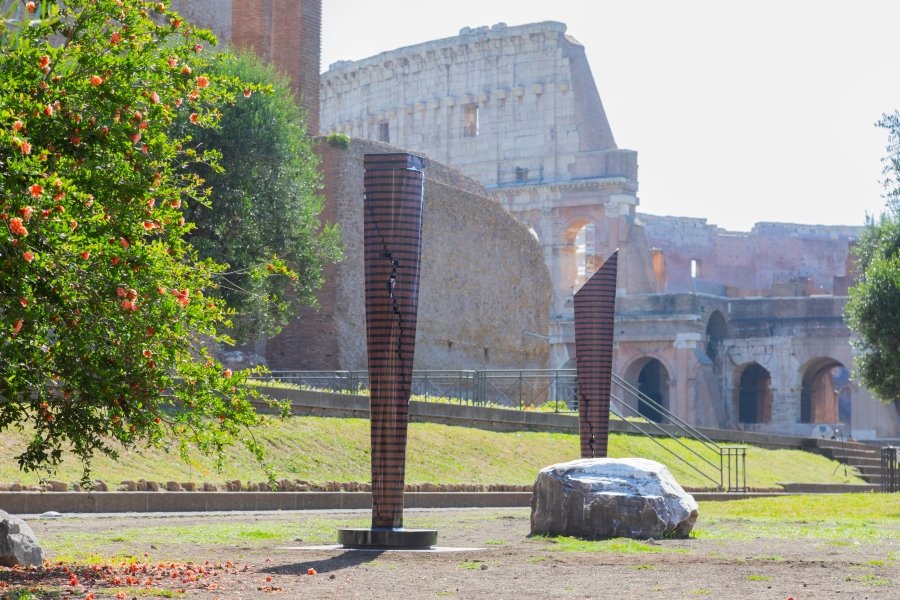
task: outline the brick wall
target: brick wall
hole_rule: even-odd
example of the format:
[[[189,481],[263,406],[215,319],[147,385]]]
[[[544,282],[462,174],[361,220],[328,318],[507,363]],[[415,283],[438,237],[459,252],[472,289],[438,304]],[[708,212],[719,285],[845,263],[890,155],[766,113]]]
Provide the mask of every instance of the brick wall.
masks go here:
[[[278,71],[290,77],[291,87],[307,114],[307,129],[312,134],[317,134],[319,127],[319,79],[321,32],[322,0],[174,0],[172,6],[192,22],[213,31],[223,44],[229,42],[235,47],[251,49],[265,61],[274,65]]]

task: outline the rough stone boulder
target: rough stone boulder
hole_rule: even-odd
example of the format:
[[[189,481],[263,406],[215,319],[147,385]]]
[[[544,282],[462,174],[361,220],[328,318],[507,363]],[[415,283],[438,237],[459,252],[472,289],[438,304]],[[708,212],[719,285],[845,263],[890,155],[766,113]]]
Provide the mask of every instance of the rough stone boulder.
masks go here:
[[[531,534],[565,535],[592,539],[601,538],[624,537],[639,539],[688,536],[698,516],[698,505],[691,495],[686,493],[662,464],[647,459],[633,458],[619,459],[600,458],[576,460],[546,467],[539,472],[534,488],[531,504]]]
[[[20,518],[11,515],[0,509],[0,566],[11,567],[17,565],[32,565],[39,566],[43,564],[44,554],[31,528]]]

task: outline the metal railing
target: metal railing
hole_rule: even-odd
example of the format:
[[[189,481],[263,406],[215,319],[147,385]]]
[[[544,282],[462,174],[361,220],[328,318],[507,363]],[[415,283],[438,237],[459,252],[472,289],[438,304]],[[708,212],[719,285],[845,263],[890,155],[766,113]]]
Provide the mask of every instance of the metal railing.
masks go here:
[[[416,400],[478,405],[490,405],[523,410],[527,407],[541,407],[545,410],[556,412],[572,412],[577,410],[577,383],[574,370],[568,369],[550,370],[413,370],[411,394]],[[347,371],[273,371],[253,378],[262,381],[279,381],[313,389],[325,390],[342,393],[357,393],[369,389],[368,372],[364,370]]]
[[[515,409],[538,408],[547,412],[578,412],[578,397],[576,369],[526,370],[413,370],[411,394],[416,400],[499,407]],[[746,491],[746,446],[721,446],[618,375],[613,374],[609,411],[635,432],[648,437],[678,460],[720,489],[731,491]],[[279,381],[313,389],[345,393],[359,393],[369,389],[368,372],[364,370],[349,371],[273,371],[254,378],[263,381]],[[658,438],[669,438],[680,451],[660,442]],[[699,449],[686,443],[685,439],[693,440],[701,445]]]
[[[881,448],[881,492],[900,492],[900,448],[888,446]]]
[[[627,426],[652,440],[678,460],[720,489],[731,491],[746,491],[746,446],[721,446],[670,411],[660,403],[639,391],[636,387],[617,375],[613,373],[610,412],[620,418]],[[658,441],[659,437],[670,438],[684,453],[680,453]],[[706,449],[706,454],[683,442],[685,438],[699,443],[701,447]],[[659,420],[645,418],[643,412],[651,414]]]

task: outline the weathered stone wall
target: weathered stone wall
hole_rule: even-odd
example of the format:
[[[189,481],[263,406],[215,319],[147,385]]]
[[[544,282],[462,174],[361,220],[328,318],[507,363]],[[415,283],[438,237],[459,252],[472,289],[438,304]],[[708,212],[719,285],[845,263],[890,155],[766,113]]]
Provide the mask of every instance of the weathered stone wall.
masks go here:
[[[365,60],[336,62],[322,76],[322,131],[341,131],[353,136],[384,141],[403,148],[410,148],[463,171],[488,187],[524,181],[554,181],[570,179],[578,152],[612,150],[616,146],[581,45],[566,35],[563,23],[547,22],[511,27],[502,24],[463,30],[457,36],[381,53]]]
[[[415,369],[504,368],[547,368],[549,350],[546,341],[524,334],[525,330],[546,337],[551,285],[539,246],[531,235],[498,205],[487,199],[477,183],[456,171],[429,159],[425,169],[425,211]],[[392,146],[354,139],[348,149],[338,149],[323,143],[318,147],[323,160],[326,206],[325,217],[341,224],[345,259],[325,273],[328,282],[321,295],[321,309],[305,312],[267,345],[266,356],[271,369],[365,369],[366,363],[363,253],[362,244],[363,208],[363,154],[396,151]]]
[[[172,0],[172,7],[193,23],[212,30],[222,43],[229,43],[235,47],[251,49],[265,61],[275,66],[278,71],[290,77],[292,89],[307,113],[307,130],[315,135],[319,128],[319,80],[322,0]]]
[[[731,298],[688,293],[628,295],[618,299],[614,370],[637,387],[640,370],[651,360],[658,360],[667,374],[666,404],[673,413],[695,425],[737,428],[749,431],[806,436],[812,435],[819,423],[835,426],[857,439],[892,438],[900,436],[900,416],[895,406],[880,402],[851,378],[848,387],[851,409],[850,420],[829,419],[821,404],[815,406],[809,422],[803,422],[801,404],[805,381],[820,372],[822,366],[840,366],[852,371],[854,353],[850,341],[850,332],[842,318],[846,298],[830,296],[807,297]],[[738,412],[738,398],[741,372],[753,363],[765,369],[771,378],[768,383],[769,405],[764,419],[757,423],[741,423]],[[709,325],[717,314],[723,325],[721,344],[709,355]]]
[[[781,223],[757,223],[750,232],[734,232],[726,231],[699,218],[667,217],[639,214],[638,219],[645,227],[649,244],[663,251],[668,292],[706,291],[734,296],[763,295],[802,295],[839,293],[846,290],[844,281],[850,246],[862,231],[862,227],[808,225]],[[699,262],[699,273],[696,279],[691,278],[691,260]]]

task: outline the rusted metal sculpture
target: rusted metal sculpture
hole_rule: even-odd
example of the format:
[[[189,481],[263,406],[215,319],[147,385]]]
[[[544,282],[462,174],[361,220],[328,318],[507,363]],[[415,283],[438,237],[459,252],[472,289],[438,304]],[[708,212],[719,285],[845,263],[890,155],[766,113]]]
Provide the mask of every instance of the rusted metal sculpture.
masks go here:
[[[372,529],[340,530],[339,539],[346,547],[397,546],[411,547],[430,546],[436,542],[436,531],[403,529],[403,503],[409,399],[411,388],[416,329],[424,195],[424,159],[405,153],[365,154],[364,246],[365,256],[365,299],[370,398],[372,490]]]
[[[598,458],[607,456],[609,424],[609,412],[612,374],[613,343],[618,251],[615,251],[609,258],[591,277],[574,296],[575,335],[581,458]]]

